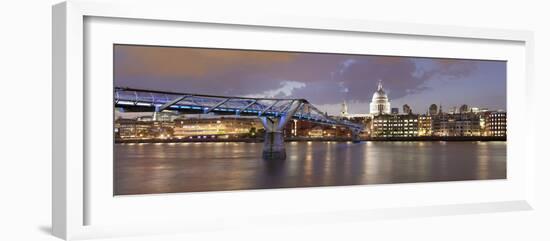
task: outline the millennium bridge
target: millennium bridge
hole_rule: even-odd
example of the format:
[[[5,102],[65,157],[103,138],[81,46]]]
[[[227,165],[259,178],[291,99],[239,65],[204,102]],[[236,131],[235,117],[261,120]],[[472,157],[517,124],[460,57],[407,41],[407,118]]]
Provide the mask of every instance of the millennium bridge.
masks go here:
[[[294,119],[325,125],[346,127],[351,130],[353,142],[358,142],[360,132],[364,129],[363,125],[346,120],[330,117],[315,107],[305,99],[263,98],[224,96],[172,92],[129,88],[115,87],[114,92],[114,106],[125,112],[153,112],[154,119],[161,111],[174,111],[184,114],[205,114],[247,116],[255,116],[259,118],[265,129],[264,147],[262,156],[264,160],[285,160],[286,158],[283,130],[289,120]]]

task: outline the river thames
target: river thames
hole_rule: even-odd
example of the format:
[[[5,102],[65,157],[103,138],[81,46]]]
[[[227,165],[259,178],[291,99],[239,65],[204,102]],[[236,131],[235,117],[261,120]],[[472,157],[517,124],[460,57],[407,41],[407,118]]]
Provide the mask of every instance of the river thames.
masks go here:
[[[403,183],[442,181],[506,179],[506,142],[433,142],[290,142],[286,143],[287,161],[262,161],[262,143],[225,142],[211,143],[146,143],[115,144],[115,191],[114,195],[214,191],[324,186]]]

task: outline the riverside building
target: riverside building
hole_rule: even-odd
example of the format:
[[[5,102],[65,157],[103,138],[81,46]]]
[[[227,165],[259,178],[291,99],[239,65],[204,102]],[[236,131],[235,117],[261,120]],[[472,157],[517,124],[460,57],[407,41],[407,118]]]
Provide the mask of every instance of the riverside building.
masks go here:
[[[372,131],[371,135],[374,137],[411,137],[418,136],[419,127],[418,126],[418,115],[411,114],[403,115],[390,115],[386,114],[384,115],[377,115],[373,117],[372,126]]]
[[[507,127],[506,120],[507,115],[506,112],[500,111],[496,111],[498,112],[492,112],[489,114],[485,124],[486,126],[488,135],[493,136],[506,136],[507,132],[506,131]]]

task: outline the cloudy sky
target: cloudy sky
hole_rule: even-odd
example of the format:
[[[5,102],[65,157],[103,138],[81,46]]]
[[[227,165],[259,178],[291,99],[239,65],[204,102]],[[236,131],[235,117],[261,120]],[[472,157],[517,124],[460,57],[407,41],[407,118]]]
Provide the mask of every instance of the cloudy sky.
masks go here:
[[[404,104],[410,105],[415,113],[425,113],[430,103],[441,104],[445,110],[453,106],[467,105],[492,109],[506,109],[506,62],[500,61],[468,60],[358,55],[238,50],[144,46],[115,45],[114,52],[115,86],[194,93],[236,96],[303,98],[332,115],[339,112],[343,101],[349,102],[349,113],[368,113],[372,94],[376,90],[378,81],[382,80],[383,86],[390,99],[392,107],[399,107],[400,113]]]

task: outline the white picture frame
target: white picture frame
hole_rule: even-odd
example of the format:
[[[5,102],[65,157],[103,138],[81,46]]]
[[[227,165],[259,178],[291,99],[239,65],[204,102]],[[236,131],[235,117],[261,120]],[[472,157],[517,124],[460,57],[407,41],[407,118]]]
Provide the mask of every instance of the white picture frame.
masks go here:
[[[507,30],[401,23],[361,21],[346,19],[318,19],[284,16],[226,15],[209,15],[205,12],[187,8],[184,3],[158,1],[129,3],[120,1],[102,2],[73,0],[53,6],[53,164],[52,171],[53,195],[52,227],[54,235],[64,239],[73,239],[159,233],[181,232],[247,225],[253,225],[247,219],[257,220],[254,225],[284,225],[286,219],[319,223],[352,219],[363,220],[502,211],[528,210],[533,208],[534,170],[535,166],[533,125],[529,119],[514,114],[515,110],[530,99],[533,69],[533,35],[530,31]],[[511,114],[508,137],[512,142],[515,151],[508,157],[515,160],[511,171],[519,173],[506,182],[486,181],[482,184],[476,183],[456,183],[376,185],[366,188],[360,186],[312,189],[225,192],[210,194],[157,195],[125,198],[123,206],[109,206],[103,201],[96,201],[92,186],[98,181],[86,174],[88,169],[95,167],[88,158],[87,125],[91,118],[89,100],[97,94],[88,92],[89,86],[85,83],[87,63],[85,30],[86,19],[109,18],[156,22],[150,27],[153,31],[156,25],[166,23],[190,23],[223,25],[225,29],[247,26],[257,29],[299,30],[303,32],[314,31],[341,33],[376,34],[389,35],[399,38],[418,37],[432,39],[451,39],[457,42],[477,41],[489,45],[499,42],[516,46],[509,53],[522,61],[508,60],[517,63],[517,72],[509,73],[521,77],[508,81],[508,102]],[[243,212],[244,206],[235,205],[236,212],[205,213],[195,206],[195,213],[184,209],[195,222],[182,224],[177,211],[171,216],[151,214],[162,210],[148,207],[137,211],[136,205],[163,203],[168,209],[173,202],[189,199],[191,204],[204,205],[210,201],[223,199],[229,204],[250,200],[270,202],[286,195],[301,195],[303,200],[313,197],[323,198],[329,195],[352,195],[356,192],[389,197],[412,194],[419,190],[429,193],[445,190],[450,189],[460,193],[475,189],[473,196],[464,198],[422,202],[418,201],[389,203],[362,209],[358,202],[351,202],[348,209],[329,208],[312,205],[310,209],[297,210],[279,215],[285,205],[257,216]],[[139,212],[154,220],[154,224],[138,220],[118,219],[114,208],[128,207],[117,214]],[[95,215],[119,221],[111,223],[90,222],[89,217]],[[474,196],[495,189],[503,189],[491,199]],[[90,208],[90,202],[103,203]],[[129,199],[141,200],[129,204]],[[417,190],[415,185],[424,185]],[[527,112],[535,111],[527,108]],[[122,25],[116,28],[126,28]],[[515,98],[510,100],[512,94]]]

